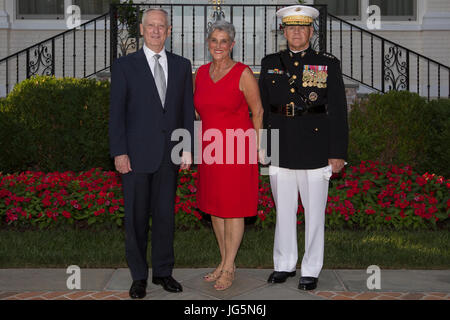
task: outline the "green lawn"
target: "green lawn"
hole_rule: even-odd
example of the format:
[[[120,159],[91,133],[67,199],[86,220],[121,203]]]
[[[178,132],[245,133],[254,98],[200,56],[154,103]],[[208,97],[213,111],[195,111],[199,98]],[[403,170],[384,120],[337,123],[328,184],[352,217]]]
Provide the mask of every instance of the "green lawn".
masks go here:
[[[64,268],[73,264],[86,268],[110,268],[127,267],[124,255],[124,231],[120,229],[102,230],[62,228],[63,229],[22,231],[3,228],[0,232],[0,268]],[[324,268],[359,268],[364,269],[373,264],[385,269],[450,269],[450,231],[445,231],[375,232],[353,231],[326,231]],[[220,257],[212,229],[204,228],[198,230],[176,231],[175,242],[176,268],[194,267],[212,267],[218,264]],[[273,268],[272,255],[274,231],[250,228],[246,231],[236,262],[237,266],[243,268]],[[304,248],[304,232],[299,228],[298,238],[299,256],[298,266],[300,266]]]

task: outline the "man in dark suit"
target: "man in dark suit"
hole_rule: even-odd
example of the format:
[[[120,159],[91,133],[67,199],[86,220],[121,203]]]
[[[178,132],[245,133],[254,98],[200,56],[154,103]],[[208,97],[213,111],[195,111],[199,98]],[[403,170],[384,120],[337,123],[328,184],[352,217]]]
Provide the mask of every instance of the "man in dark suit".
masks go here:
[[[259,82],[264,111],[264,127],[270,131],[276,129],[279,134],[279,163],[269,167],[271,185],[277,211],[277,216],[273,256],[274,260],[274,272],[269,276],[268,283],[280,283],[295,275],[298,256],[297,241],[297,213],[299,192],[305,212],[305,251],[301,266],[301,276],[298,287],[302,290],[311,290],[316,288],[323,262],[325,210],[327,202],[329,179],[333,172],[339,172],[343,167],[347,156],[348,134],[346,95],[339,60],[327,53],[317,52],[310,48],[310,40],[313,34],[312,22],[320,14],[315,8],[297,5],[281,9],[276,13],[282,20],[285,37],[288,43],[288,49],[265,57],[262,61],[261,73]]]
[[[147,9],[143,15],[140,30],[144,38],[143,48],[133,53],[115,60],[112,66],[109,127],[110,151],[115,163],[116,170],[122,174],[125,210],[126,248],[126,256],[133,280],[129,293],[131,298],[143,298],[146,294],[147,280],[148,276],[147,249],[149,226],[149,214],[152,213],[152,235],[151,239],[152,255],[152,283],[161,284],[165,290],[172,292],[182,292],[182,286],[171,276],[174,263],[173,241],[174,233],[174,204],[179,166],[175,163],[181,163],[181,169],[189,169],[192,160],[190,147],[184,148],[182,154],[172,159],[171,151],[175,144],[171,139],[171,133],[177,129],[185,129],[193,137],[194,115],[191,63],[187,59],[165,51],[164,44],[171,31],[167,12],[161,9]]]

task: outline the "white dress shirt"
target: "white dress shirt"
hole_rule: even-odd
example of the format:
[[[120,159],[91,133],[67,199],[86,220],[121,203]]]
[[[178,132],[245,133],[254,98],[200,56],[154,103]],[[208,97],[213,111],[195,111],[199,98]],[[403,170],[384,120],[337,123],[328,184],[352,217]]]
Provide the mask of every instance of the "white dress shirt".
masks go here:
[[[153,76],[154,76],[154,72],[155,60],[153,57],[157,53],[148,48],[144,43],[143,48],[143,50],[150,68]],[[160,55],[159,62],[161,65],[163,69],[165,77],[166,82],[166,86],[167,88],[168,80],[168,65],[166,52],[164,47],[162,51],[158,53]]]

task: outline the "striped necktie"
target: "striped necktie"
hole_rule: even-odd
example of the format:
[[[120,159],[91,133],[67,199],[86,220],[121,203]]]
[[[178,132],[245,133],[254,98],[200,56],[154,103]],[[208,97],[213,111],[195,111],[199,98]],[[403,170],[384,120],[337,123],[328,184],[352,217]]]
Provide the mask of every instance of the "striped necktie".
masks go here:
[[[164,71],[160,63],[159,62],[159,58],[162,57],[158,54],[155,54],[154,57],[155,61],[154,72],[154,77],[157,88],[163,107],[164,107],[165,98],[166,94],[166,83]]]

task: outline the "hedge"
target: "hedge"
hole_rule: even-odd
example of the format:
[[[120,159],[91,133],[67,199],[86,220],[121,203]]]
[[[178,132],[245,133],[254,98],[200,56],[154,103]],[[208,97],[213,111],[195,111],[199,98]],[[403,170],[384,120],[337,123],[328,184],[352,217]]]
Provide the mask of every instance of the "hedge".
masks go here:
[[[7,172],[16,172],[28,170],[44,171],[48,172],[72,170],[79,171],[94,167],[113,169],[112,163],[109,157],[108,133],[109,93],[109,82],[86,79],[65,78],[59,79],[47,76],[38,76],[23,81],[15,86],[13,90],[0,105],[0,138],[1,142],[0,165],[0,171]]]
[[[84,79],[65,78],[59,79],[46,76],[38,76],[26,80],[18,84],[6,99],[0,100],[0,172],[19,172],[29,170],[49,172],[70,170],[81,171],[96,167],[113,170],[113,163],[109,157],[108,140],[109,82]],[[386,94],[370,94],[367,99],[356,101],[349,113],[350,138],[349,153],[349,163],[358,163],[364,160],[369,160],[400,165],[405,163],[412,166],[417,172],[432,172],[446,177],[450,177],[450,168],[447,164],[450,157],[450,100],[446,99],[427,101],[414,93],[392,91]]]
[[[428,102],[417,94],[404,91],[391,91],[386,94],[370,94],[368,98],[355,102],[349,114],[350,131],[349,148],[349,163],[356,163],[363,160],[371,160],[400,165],[407,163],[420,172],[432,172],[446,177],[450,177],[450,168],[447,163],[450,158],[450,99],[435,100]]]

